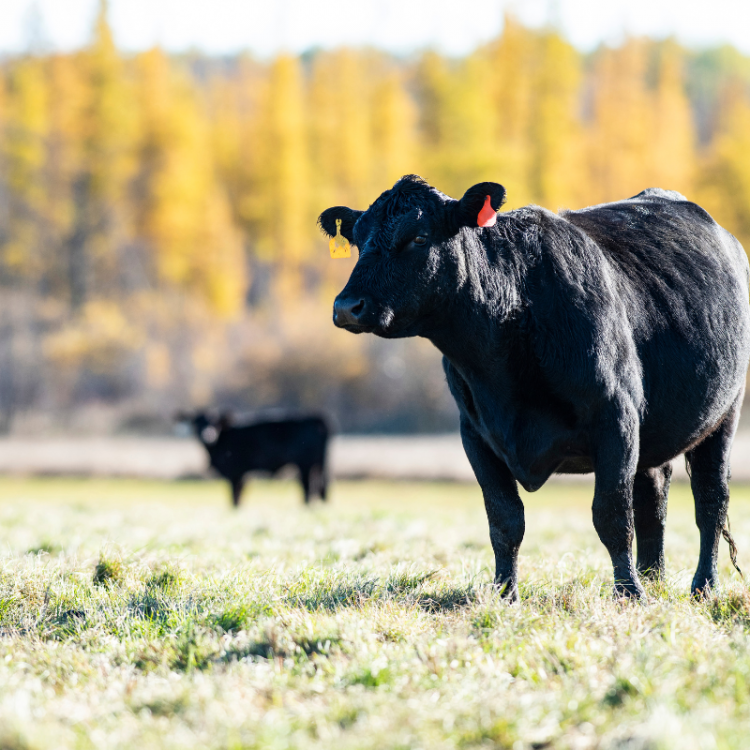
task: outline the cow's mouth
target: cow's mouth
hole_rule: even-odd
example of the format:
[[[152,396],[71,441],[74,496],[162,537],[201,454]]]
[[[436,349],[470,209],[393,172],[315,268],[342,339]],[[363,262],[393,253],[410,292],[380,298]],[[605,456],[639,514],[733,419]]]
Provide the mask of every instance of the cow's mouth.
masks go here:
[[[357,334],[364,333],[372,333],[376,330],[374,326],[363,325],[359,324],[348,323],[340,326],[338,326],[351,333]]]
[[[338,326],[351,333],[357,334],[368,333],[373,334],[381,338],[390,339],[400,338],[406,335],[411,335],[410,333],[406,333],[403,326],[395,324],[392,319],[386,322],[379,321],[375,324],[370,325],[350,323]]]

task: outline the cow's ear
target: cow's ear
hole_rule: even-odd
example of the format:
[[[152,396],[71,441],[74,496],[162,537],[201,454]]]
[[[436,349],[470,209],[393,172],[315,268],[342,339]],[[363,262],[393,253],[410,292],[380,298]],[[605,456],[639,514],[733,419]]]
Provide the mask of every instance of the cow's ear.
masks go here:
[[[506,190],[502,185],[492,182],[481,182],[468,189],[460,201],[454,206],[455,218],[457,228],[463,226],[473,227],[482,226],[492,226],[495,222],[494,213],[505,203]]]
[[[335,206],[324,211],[319,217],[318,222],[322,230],[330,237],[336,236],[336,220],[341,218],[341,233],[348,241],[353,242],[353,228],[359,217],[365,212],[351,209],[343,206]]]

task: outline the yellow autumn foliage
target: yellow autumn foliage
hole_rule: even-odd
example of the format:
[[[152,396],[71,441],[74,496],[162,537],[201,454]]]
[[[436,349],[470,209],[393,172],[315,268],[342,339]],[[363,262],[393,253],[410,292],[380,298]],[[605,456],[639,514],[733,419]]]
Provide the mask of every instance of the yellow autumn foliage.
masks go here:
[[[46,356],[59,367],[74,369],[85,367],[93,372],[106,372],[113,361],[143,345],[144,341],[141,331],[129,321],[124,312],[117,304],[106,300],[93,300],[85,305],[77,319],[48,336],[43,343]]]
[[[482,179],[501,182],[507,189],[507,210],[533,202],[557,211],[625,197],[652,186],[676,190],[699,202],[750,248],[750,60],[732,49],[693,52],[672,41],[633,39],[583,55],[553,29],[530,30],[508,16],[499,37],[457,60],[430,50],[402,60],[372,49],[343,48],[257,60],[248,55],[218,61],[196,55],[171,56],[159,49],[129,55],[116,48],[102,1],[90,45],[75,52],[18,56],[0,61],[0,287],[0,329],[21,331],[53,367],[115,373],[126,359],[148,388],[208,399],[229,361],[255,360],[267,368],[315,369],[318,351],[330,351],[343,362],[339,376],[349,380],[368,372],[367,348],[348,340],[346,358],[328,338],[331,300],[347,278],[353,261],[331,261],[315,219],[325,207],[342,203],[362,210],[403,174],[417,173],[454,198]]]

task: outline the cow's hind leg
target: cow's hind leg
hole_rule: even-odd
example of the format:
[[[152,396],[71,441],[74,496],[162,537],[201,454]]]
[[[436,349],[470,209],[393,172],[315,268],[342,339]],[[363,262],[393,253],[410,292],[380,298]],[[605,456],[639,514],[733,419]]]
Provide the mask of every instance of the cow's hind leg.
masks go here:
[[[326,502],[327,500],[328,479],[326,469],[324,464],[317,467],[318,473],[318,493],[322,501]]]
[[[632,548],[634,532],[633,491],[638,452],[637,418],[633,409],[622,408],[613,412],[613,417],[603,423],[604,427],[597,443],[594,456],[595,478],[595,490],[592,511],[594,526],[612,561],[614,574],[615,595],[640,598],[645,593],[639,579],[633,557]]]
[[[304,503],[309,505],[311,496],[311,466],[299,466],[300,481],[303,489],[304,497]]]
[[[633,498],[634,523],[637,546],[637,571],[642,576],[653,579],[663,577],[665,572],[664,543],[664,536],[667,512],[668,493],[672,471],[671,463],[663,466],[637,472],[634,479]]]
[[[230,480],[231,484],[233,506],[236,508],[239,506],[242,492],[244,487],[244,478],[240,477],[241,478]]]
[[[729,500],[729,462],[731,448],[738,421],[741,402],[740,398],[716,431],[710,435],[697,446],[685,454],[686,463],[691,477],[691,486],[694,498],[696,521],[700,535],[700,549],[698,566],[691,587],[694,597],[706,595],[708,591],[716,588],[718,581],[717,563],[720,535],[726,523]]]

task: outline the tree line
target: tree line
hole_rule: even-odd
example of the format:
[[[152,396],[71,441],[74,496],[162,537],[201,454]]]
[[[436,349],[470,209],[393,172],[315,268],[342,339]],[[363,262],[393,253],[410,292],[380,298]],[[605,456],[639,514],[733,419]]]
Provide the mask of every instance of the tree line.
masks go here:
[[[103,2],[90,45],[72,53],[23,54],[0,63],[0,430],[37,418],[75,427],[87,404],[111,410],[109,425],[147,425],[150,414],[164,419],[172,407],[213,403],[250,409],[264,405],[325,406],[349,429],[428,429],[449,426],[454,417],[436,360],[422,348],[346,337],[330,325],[330,304],[351,266],[331,260],[314,220],[322,209],[338,203],[364,208],[403,174],[416,173],[455,198],[476,181],[495,180],[507,187],[509,209],[533,202],[557,211],[625,197],[652,185],[680,191],[703,206],[750,248],[750,59],[729,47],[694,52],[670,40],[633,39],[583,55],[553,29],[532,30],[507,17],[500,36],[461,59],[426,51],[403,60],[373,49],[344,49],[279,56],[265,63],[245,54],[221,60],[193,55],[171,56],[159,49],[126,56],[115,46]]]

